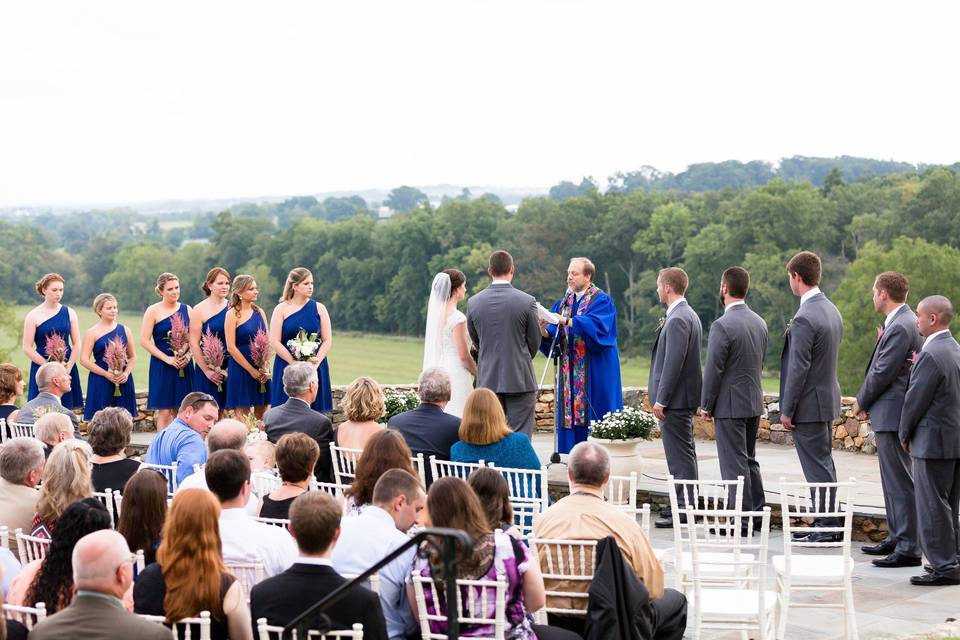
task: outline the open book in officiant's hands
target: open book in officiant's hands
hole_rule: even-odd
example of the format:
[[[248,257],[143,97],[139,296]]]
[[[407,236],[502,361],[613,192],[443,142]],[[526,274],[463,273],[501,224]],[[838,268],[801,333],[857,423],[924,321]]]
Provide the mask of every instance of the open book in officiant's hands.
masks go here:
[[[538,319],[541,321],[545,321],[549,324],[557,325],[560,324],[562,317],[558,314],[550,311],[538,303],[537,304],[537,309]]]

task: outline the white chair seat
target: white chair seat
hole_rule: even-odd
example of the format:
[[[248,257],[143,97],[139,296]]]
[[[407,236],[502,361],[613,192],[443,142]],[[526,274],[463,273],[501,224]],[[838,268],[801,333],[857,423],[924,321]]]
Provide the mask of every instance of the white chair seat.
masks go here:
[[[728,563],[736,556],[732,553],[705,552],[699,554],[701,573],[704,576],[729,575],[733,573],[733,566]],[[692,554],[689,552],[682,552],[682,568],[685,573],[692,573],[693,566],[692,561]],[[747,563],[755,562],[755,554],[747,553],[739,553],[740,562]]]
[[[792,554],[791,559],[791,581],[795,584],[805,579],[816,579],[818,583],[827,580],[834,580],[842,582],[844,575],[843,557],[836,555],[827,556],[819,555],[802,555]],[[785,556],[779,554],[771,559],[774,569],[778,575],[783,575],[785,571]],[[852,558],[847,558],[847,562],[851,572],[854,565]]]
[[[699,605],[703,616],[715,621],[724,618],[737,619],[745,617],[758,615],[758,590],[742,589],[708,589],[700,590],[700,600]],[[764,613],[768,613],[776,607],[778,602],[776,591],[764,590]],[[693,592],[689,591],[687,596],[691,610],[694,604]]]

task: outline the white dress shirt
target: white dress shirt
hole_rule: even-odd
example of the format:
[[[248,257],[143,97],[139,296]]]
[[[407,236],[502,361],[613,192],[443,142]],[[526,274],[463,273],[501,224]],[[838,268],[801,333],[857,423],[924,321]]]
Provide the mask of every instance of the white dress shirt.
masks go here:
[[[341,519],[341,534],[331,556],[334,569],[342,575],[359,575],[386,555],[409,540],[408,536],[397,529],[394,521],[388,512],[374,505],[369,505],[359,515]],[[380,581],[379,595],[386,623],[388,635],[391,640],[402,639],[415,628],[407,599],[405,586],[413,566],[416,550],[412,548],[379,571]]]
[[[674,303],[669,304],[666,311],[665,316],[669,316],[669,315],[676,307],[680,302],[685,301],[685,297],[681,297],[673,302]]]
[[[903,307],[906,305],[904,304],[900,304],[891,311],[891,312],[887,314],[884,323],[884,327],[886,328],[892,320],[893,316]]]
[[[950,329],[944,329],[933,333],[926,337],[922,346],[921,350],[926,351],[929,344],[935,337],[945,333],[950,333]]]
[[[243,509],[231,508],[222,510],[219,520],[223,557],[225,562],[248,562],[263,561],[266,576],[274,576],[288,569],[299,557],[299,551],[292,536],[284,529],[255,521]]]
[[[745,301],[741,300],[737,300],[726,305],[724,310],[725,312],[733,307],[740,305],[745,305]]]
[[[208,487],[205,475],[201,466],[200,472],[196,472],[185,478],[183,482],[179,484],[175,495],[184,489],[193,488],[198,488],[208,490]],[[256,517],[259,512],[259,498],[252,490],[245,511],[251,516]]]
[[[813,287],[801,296],[800,303],[801,305],[817,294],[821,293],[820,287]]]

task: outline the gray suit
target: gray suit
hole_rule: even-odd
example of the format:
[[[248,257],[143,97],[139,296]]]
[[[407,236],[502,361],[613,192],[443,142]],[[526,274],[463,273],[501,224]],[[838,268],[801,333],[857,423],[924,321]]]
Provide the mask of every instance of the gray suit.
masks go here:
[[[650,405],[659,404],[664,407],[667,419],[660,423],[661,437],[670,474],[679,479],[699,479],[693,432],[693,416],[700,402],[702,379],[700,356],[702,337],[702,327],[699,317],[683,298],[667,315],[664,324],[657,334],[653,349],[648,385]],[[682,494],[679,501],[684,502]]]
[[[760,470],[754,453],[760,418],[764,410],[762,380],[762,369],[768,341],[768,329],[763,319],[744,304],[736,304],[727,308],[722,316],[713,323],[709,332],[707,360],[704,369],[701,408],[714,417],[717,448],[722,478],[729,481],[743,475],[744,491],[743,509],[753,511],[760,511],[766,502]]]
[[[38,640],[73,638],[113,640],[121,638],[136,638],[140,640],[170,640],[171,630],[161,624],[141,619],[136,615],[125,610],[120,600],[109,600],[93,595],[82,595],[77,597],[74,603],[55,614],[41,621],[31,632],[29,638]]]
[[[865,378],[856,396],[859,406],[870,414],[872,428],[875,433],[889,533],[887,540],[896,543],[896,552],[913,557],[920,555],[917,527],[917,516],[911,458],[900,445],[898,433],[902,409],[910,375],[912,353],[920,350],[923,341],[917,329],[916,316],[909,306],[903,305],[894,313],[877,342],[865,373]]]
[[[284,434],[300,432],[309,436],[317,442],[320,452],[315,471],[316,480],[323,482],[334,482],[334,477],[329,444],[334,439],[332,423],[328,417],[312,409],[310,405],[299,398],[291,397],[284,404],[271,408],[264,414],[263,419],[268,440],[275,444]]]
[[[948,332],[927,339],[912,369],[899,426],[900,443],[909,443],[913,459],[921,543],[923,551],[937,576],[947,575],[960,578],[960,534],[958,522],[960,515],[960,346]]]
[[[36,397],[25,404],[18,413],[17,422],[24,424],[34,424],[37,418],[34,411],[39,408],[48,411],[55,411],[69,416],[74,425],[74,432],[75,438],[81,438],[81,434],[79,430],[79,418],[73,411],[63,406],[59,397],[48,392],[42,391]]]
[[[471,339],[478,349],[477,374],[477,386],[489,388],[497,394],[504,408],[508,422],[514,430],[532,436],[534,421],[537,384],[531,362],[539,348],[541,338],[535,300],[532,296],[516,289],[509,283],[495,281],[487,288],[469,299],[467,307],[467,327]]]

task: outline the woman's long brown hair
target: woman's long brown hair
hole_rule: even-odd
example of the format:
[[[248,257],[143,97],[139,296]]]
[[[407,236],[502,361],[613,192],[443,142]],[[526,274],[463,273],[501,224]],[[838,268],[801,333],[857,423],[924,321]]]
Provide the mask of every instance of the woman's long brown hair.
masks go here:
[[[221,579],[227,571],[222,558],[222,547],[218,520],[221,507],[212,493],[202,489],[186,489],[177,493],[168,512],[157,557],[165,581],[164,611],[167,623],[171,624],[184,618],[196,616],[200,611],[208,610],[214,618],[222,618]]]
[[[356,474],[353,482],[345,492],[346,497],[351,497],[357,506],[362,506],[372,502],[374,488],[378,480],[386,471],[396,468],[407,471],[415,477],[420,477],[411,460],[412,453],[402,436],[396,431],[385,429],[370,437],[356,464]]]

